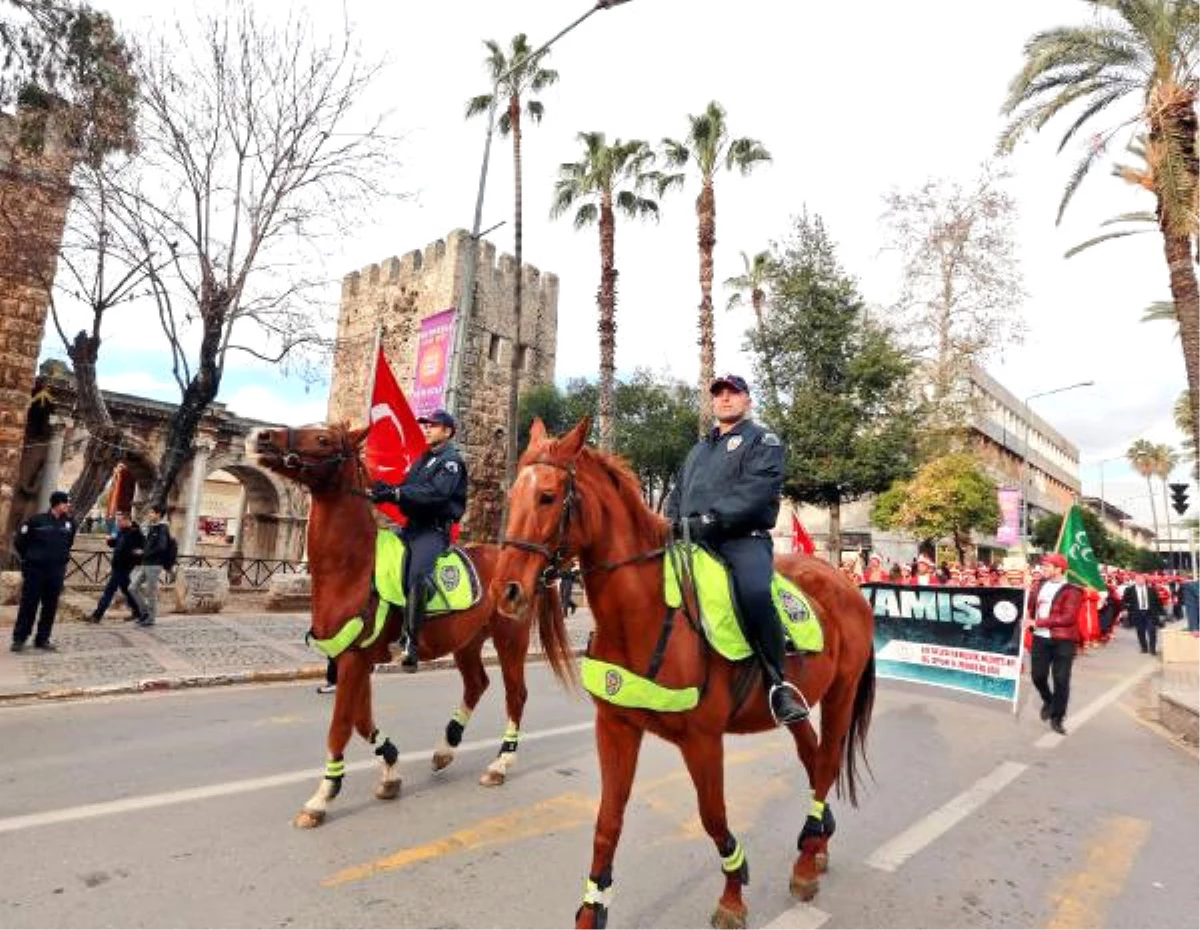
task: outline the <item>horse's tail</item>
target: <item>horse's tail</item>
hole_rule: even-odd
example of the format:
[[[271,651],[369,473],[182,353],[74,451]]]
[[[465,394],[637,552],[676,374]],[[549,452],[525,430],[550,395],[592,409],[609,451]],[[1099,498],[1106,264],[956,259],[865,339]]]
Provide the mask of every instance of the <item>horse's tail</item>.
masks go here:
[[[859,778],[856,763],[859,756],[870,773],[866,752],[866,742],[874,704],[876,679],[873,650],[860,677],[855,697],[850,724],[844,744],[845,758],[838,776],[838,793],[848,795],[851,805],[857,807],[857,789]]]
[[[562,605],[557,587],[550,587],[544,591],[538,599],[537,621],[538,625],[538,635],[546,658],[555,676],[565,688],[573,689],[578,683],[578,678],[574,654],[570,644]]]

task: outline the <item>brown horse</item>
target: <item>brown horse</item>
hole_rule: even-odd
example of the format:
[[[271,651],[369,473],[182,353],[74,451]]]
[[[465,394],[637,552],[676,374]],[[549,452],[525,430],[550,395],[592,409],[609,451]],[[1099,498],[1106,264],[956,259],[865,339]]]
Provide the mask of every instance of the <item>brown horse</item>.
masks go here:
[[[327,740],[328,758],[320,785],[293,822],[300,827],[317,827],[324,821],[329,802],[339,794],[346,770],[342,755],[353,730],[374,746],[383,766],[375,797],[388,800],[399,796],[401,779],[395,768],[399,753],[392,741],[377,729],[372,714],[371,672],[375,664],[391,661],[390,643],[400,635],[404,618],[401,610],[389,609],[382,629],[376,629],[377,596],[372,584],[377,526],[366,492],[366,474],[358,451],[368,429],[352,430],[346,425],[317,424],[298,428],[263,429],[256,434],[254,447],[261,465],[310,489],[312,502],[308,526],[308,556],[312,585],[311,639],[323,644],[323,652],[336,654],[338,684]],[[427,619],[421,630],[419,656],[423,662],[451,653],[464,682],[463,701],[450,720],[431,762],[435,771],[450,765],[472,712],[490,682],[482,660],[482,648],[490,636],[499,657],[505,691],[508,721],[497,756],[479,779],[486,787],[502,784],[516,759],[522,715],[527,696],[524,669],[531,627],[498,618],[490,591],[499,552],[495,545],[467,545],[464,550],[476,569],[484,593],[473,608]],[[559,665],[571,661],[562,611],[542,611],[538,631],[548,658]]]
[[[588,653],[604,676],[588,689],[596,696],[596,729],[602,788],[587,889],[575,919],[578,927],[605,926],[614,857],[645,731],[678,745],[695,786],[702,823],[721,855],[725,886],[712,920],[715,927],[744,927],[747,911],[741,891],[749,876],[743,848],[728,828],[723,789],[723,734],[767,731],[774,727],[757,662],[729,662],[707,645],[691,610],[675,611],[664,606],[663,548],[668,538],[668,524],[644,505],[636,477],[620,460],[584,445],[591,423],[586,419],[560,440],[549,436],[536,420],[511,493],[509,519],[495,581],[501,612],[519,618],[573,556],[579,558],[595,626]],[[828,861],[827,845],[835,826],[826,798],[835,782],[857,805],[856,751],[863,755],[874,700],[873,615],[862,595],[835,569],[817,559],[788,555],[776,559],[776,567],[806,592],[825,633],[821,654],[787,660],[786,674],[812,705],[820,704],[820,739],[808,720],[789,727],[812,788],[812,806],[798,838],[799,855],[792,868],[790,888],[800,899],[812,899]],[[650,699],[617,696],[631,681],[642,693],[679,695],[696,688],[693,710],[645,709]]]

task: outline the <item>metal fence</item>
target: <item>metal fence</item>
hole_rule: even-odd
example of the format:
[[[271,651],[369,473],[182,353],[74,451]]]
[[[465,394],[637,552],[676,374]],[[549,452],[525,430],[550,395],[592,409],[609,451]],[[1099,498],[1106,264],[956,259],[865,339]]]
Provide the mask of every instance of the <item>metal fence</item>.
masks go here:
[[[278,575],[307,573],[307,561],[237,557],[190,556],[181,555],[174,570],[163,575],[163,585],[170,586],[179,568],[196,567],[213,568],[225,571],[231,587],[242,590],[265,590],[272,578]],[[66,581],[69,586],[103,585],[107,581],[111,571],[111,553],[103,551],[72,551],[67,569]],[[10,554],[6,570],[20,570],[20,564],[15,554]]]

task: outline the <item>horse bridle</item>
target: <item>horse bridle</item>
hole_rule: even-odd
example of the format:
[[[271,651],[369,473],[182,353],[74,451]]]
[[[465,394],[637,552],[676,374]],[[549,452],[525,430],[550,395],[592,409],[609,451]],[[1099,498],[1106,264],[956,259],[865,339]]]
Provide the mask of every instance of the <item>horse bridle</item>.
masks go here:
[[[315,471],[319,469],[329,468],[331,472],[352,458],[359,459],[353,449],[347,451],[344,441],[338,454],[325,458],[317,458],[306,456],[295,448],[294,435],[295,430],[291,427],[284,427],[286,435],[286,448],[280,448],[274,441],[275,430],[271,430],[272,440],[268,447],[268,451],[278,454],[285,468],[303,471]]]

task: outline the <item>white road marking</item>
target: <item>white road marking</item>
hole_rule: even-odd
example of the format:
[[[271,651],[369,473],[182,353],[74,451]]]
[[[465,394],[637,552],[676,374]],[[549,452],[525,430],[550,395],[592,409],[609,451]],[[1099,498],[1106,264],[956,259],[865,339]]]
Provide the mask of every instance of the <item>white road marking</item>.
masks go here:
[[[805,903],[799,903],[781,914],[773,921],[765,926],[765,930],[815,930],[823,925],[830,919],[831,915],[817,908]]]
[[[1029,766],[1022,763],[1006,761],[966,790],[875,850],[866,860],[867,865],[883,871],[894,872],[907,860],[971,814],[1023,773]]]
[[[95,803],[0,819],[0,833],[5,833],[126,813],[252,792],[321,779],[321,766],[313,765],[301,770],[263,777],[226,782],[112,801]],[[587,731],[595,727],[592,721],[521,734],[522,743]],[[457,750],[461,752],[496,747],[496,740],[492,738],[461,743]],[[400,754],[398,762],[411,762],[431,758],[433,749],[423,749]],[[368,759],[346,765],[347,774],[377,767],[378,759]]]
[[[1115,685],[1093,701],[1077,714],[1069,714],[1066,722],[1070,727],[1069,733],[1076,730],[1118,699],[1128,690],[1158,670],[1158,663],[1151,663],[1127,679]],[[1053,749],[1061,743],[1065,737],[1052,731],[1037,739],[1034,745],[1040,749]]]

